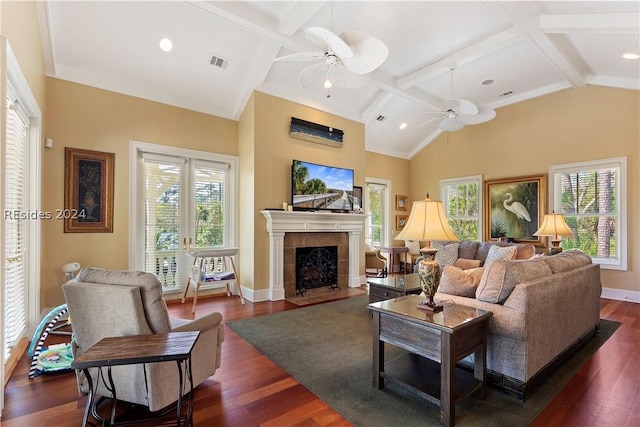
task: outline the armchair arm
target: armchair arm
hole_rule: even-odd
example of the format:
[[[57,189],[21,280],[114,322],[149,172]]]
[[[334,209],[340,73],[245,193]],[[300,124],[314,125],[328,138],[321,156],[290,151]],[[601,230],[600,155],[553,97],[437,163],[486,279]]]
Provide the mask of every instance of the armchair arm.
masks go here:
[[[222,322],[222,315],[217,312],[191,320],[172,318],[170,320],[172,329],[170,330],[173,332],[204,331],[214,329],[220,326]]]

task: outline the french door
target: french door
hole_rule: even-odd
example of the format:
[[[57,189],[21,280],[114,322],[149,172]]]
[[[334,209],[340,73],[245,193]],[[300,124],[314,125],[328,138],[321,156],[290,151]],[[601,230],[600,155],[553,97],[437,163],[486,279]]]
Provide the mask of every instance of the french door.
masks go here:
[[[228,159],[216,159],[215,155],[179,149],[160,150],[155,146],[136,150],[138,172],[132,176],[137,176],[136,225],[136,232],[132,234],[135,241],[135,268],[156,274],[162,283],[165,292],[180,291],[186,283],[192,260],[187,253],[189,249],[207,247],[228,247],[234,245],[234,210],[235,162]]]

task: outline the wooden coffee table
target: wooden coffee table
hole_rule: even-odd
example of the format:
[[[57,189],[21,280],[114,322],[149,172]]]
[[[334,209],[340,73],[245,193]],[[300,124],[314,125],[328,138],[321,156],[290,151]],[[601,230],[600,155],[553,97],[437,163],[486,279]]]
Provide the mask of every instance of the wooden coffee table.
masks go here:
[[[403,297],[369,304],[369,308],[373,313],[373,386],[379,389],[383,389],[385,379],[398,384],[432,402],[440,405],[441,421],[444,426],[453,426],[455,422],[455,404],[474,393],[483,401],[486,393],[486,336],[491,312],[457,304],[447,307],[441,312],[435,313],[421,310],[416,307],[425,298],[415,295],[408,295]],[[409,351],[406,355],[385,364],[384,347],[385,342]],[[457,367],[456,362],[474,352],[475,365],[473,374]]]
[[[408,274],[406,275],[392,275],[382,278],[368,278],[367,282],[369,286],[369,302],[371,303],[388,299],[401,297],[410,294],[420,294],[422,290],[420,286],[418,274]]]

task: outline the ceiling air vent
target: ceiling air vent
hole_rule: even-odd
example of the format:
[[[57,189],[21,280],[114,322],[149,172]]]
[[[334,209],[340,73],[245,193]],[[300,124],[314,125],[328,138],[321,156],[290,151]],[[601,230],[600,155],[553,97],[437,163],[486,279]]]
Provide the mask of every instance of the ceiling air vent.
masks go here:
[[[210,64],[217,68],[224,69],[226,69],[230,62],[229,60],[216,55],[212,55],[210,60]]]
[[[501,97],[503,97],[511,95],[514,93],[512,90],[510,90],[499,94],[498,96]]]
[[[378,116],[377,116],[376,120],[380,122],[384,122],[386,120],[386,116],[380,115]]]

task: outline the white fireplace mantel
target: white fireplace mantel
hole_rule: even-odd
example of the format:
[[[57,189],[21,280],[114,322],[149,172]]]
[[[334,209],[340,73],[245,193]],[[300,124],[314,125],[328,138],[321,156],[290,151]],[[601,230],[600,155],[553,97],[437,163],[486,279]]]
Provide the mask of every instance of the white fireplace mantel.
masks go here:
[[[281,300],[285,298],[284,283],[284,235],[288,232],[347,232],[349,236],[349,287],[356,287],[361,285],[361,279],[359,271],[362,241],[365,225],[366,215],[360,214],[322,212],[287,211],[261,211],[267,221],[267,230],[269,234],[269,300]]]

